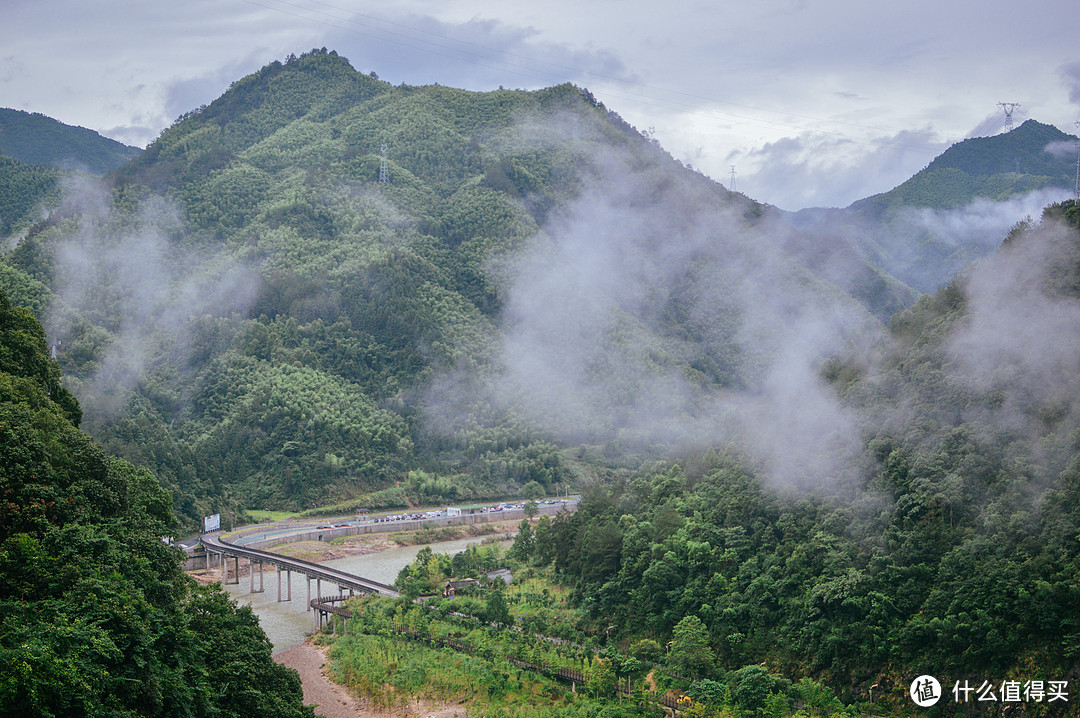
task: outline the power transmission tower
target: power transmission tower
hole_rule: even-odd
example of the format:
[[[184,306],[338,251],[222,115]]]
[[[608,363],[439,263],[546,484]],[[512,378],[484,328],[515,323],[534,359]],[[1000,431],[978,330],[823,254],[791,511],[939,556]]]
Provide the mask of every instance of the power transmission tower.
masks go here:
[[[1021,103],[1017,102],[999,102],[997,106],[1001,107],[1005,115],[1005,123],[1003,132],[1006,133],[1013,131],[1013,124],[1012,117],[1013,111],[1019,107]]]
[[[387,154],[387,144],[383,143],[381,146],[381,160],[379,176],[379,183],[389,183],[389,176]]]
[[[730,168],[730,178],[729,189],[732,193],[736,191],[736,185],[735,178],[737,173],[734,164]]]

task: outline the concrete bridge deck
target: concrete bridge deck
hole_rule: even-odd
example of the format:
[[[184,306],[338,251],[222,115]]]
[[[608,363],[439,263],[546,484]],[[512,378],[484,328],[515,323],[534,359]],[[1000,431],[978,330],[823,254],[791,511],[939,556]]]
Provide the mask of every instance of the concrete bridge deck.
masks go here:
[[[235,545],[216,534],[204,534],[200,539],[209,557],[216,554],[223,569],[222,583],[240,583],[240,559],[247,559],[253,592],[264,591],[263,578],[263,565],[275,566],[278,579],[278,601],[291,600],[291,574],[295,572],[305,576],[307,580],[307,595],[309,604],[311,597],[311,581],[316,580],[316,596],[322,596],[322,581],[338,586],[341,593],[375,593],[396,598],[401,594],[391,586],[327,566],[262,550]],[[229,558],[234,561],[233,580],[229,579]],[[286,573],[287,584],[284,593],[282,585],[282,570]],[[255,588],[256,565],[258,566],[259,588]]]

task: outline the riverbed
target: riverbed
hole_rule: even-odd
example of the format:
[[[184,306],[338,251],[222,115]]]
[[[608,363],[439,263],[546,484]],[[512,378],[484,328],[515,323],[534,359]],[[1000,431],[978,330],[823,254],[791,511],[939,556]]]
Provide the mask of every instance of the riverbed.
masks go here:
[[[231,584],[225,587],[229,594],[242,605],[249,605],[258,617],[261,626],[273,645],[273,653],[276,654],[302,644],[313,629],[312,615],[306,606],[307,590],[305,577],[294,573],[292,577],[292,601],[277,602],[277,576],[268,570],[263,577],[264,593],[250,593],[251,582],[249,576],[242,576],[239,584]],[[410,563],[423,548],[428,547],[434,552],[452,554],[465,550],[468,546],[480,544],[492,537],[483,536],[421,545],[391,547],[375,553],[359,554],[322,562],[326,565],[387,584],[392,584],[403,567]],[[324,594],[337,588],[324,582]],[[498,543],[506,550],[512,543],[508,539]],[[284,573],[281,578],[283,595],[287,592]],[[259,578],[256,574],[254,586],[259,587]],[[312,595],[316,592],[313,584]]]

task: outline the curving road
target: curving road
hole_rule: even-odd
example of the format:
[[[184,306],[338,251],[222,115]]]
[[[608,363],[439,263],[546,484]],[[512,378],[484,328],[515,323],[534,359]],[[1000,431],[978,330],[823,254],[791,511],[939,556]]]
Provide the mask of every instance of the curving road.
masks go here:
[[[199,538],[208,551],[228,556],[242,557],[254,562],[260,562],[303,574],[309,577],[333,583],[344,588],[365,593],[378,593],[385,596],[398,597],[401,593],[392,587],[379,582],[305,560],[288,557],[270,552],[238,546],[226,541],[218,534],[204,534]]]

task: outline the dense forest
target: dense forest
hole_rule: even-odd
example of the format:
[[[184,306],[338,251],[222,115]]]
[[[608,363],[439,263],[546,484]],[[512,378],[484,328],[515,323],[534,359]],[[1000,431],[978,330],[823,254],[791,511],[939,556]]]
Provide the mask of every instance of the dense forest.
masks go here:
[[[0,716],[305,716],[298,675],[271,661],[270,645],[249,608],[239,609],[219,587],[199,586],[181,571],[182,552],[161,541],[177,529],[169,495],[148,471],[109,456],[78,428],[82,411],[71,393],[62,387],[59,366],[50,359],[42,326],[27,309],[15,307],[0,293],[0,557]]]
[[[678,464],[642,467],[611,488],[594,488],[573,515],[563,515],[535,533],[530,556],[538,566],[550,565],[597,626],[612,622],[625,646],[647,637],[665,644],[688,619],[700,623],[707,635],[707,651],[691,672],[701,678],[724,680],[747,665],[766,665],[775,677],[822,677],[847,701],[865,701],[874,685],[885,704],[902,711],[910,678],[920,671],[955,681],[1076,680],[1080,674],[1080,502],[1080,426],[1077,421],[1076,346],[1080,293],[1080,207],[1071,201],[1048,208],[1041,223],[1018,227],[991,263],[977,268],[892,320],[886,358],[872,373],[838,365],[829,372],[846,402],[864,412],[864,431],[874,462],[861,483],[792,495],[778,494],[731,456],[712,452]],[[1060,700],[1058,706],[1025,706],[1026,714],[1071,714]],[[1017,330],[1012,313],[1030,323],[1024,336],[1001,336]]]

